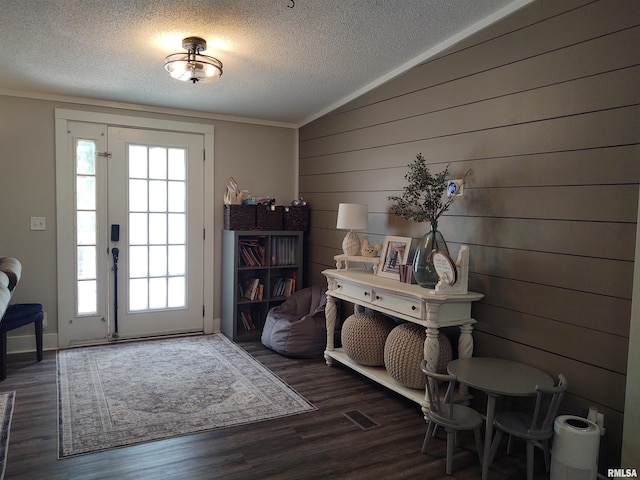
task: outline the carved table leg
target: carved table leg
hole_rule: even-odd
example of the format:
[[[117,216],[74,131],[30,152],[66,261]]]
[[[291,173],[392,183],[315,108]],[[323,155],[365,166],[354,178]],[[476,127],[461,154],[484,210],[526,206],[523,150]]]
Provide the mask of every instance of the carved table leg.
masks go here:
[[[334,337],[336,321],[337,311],[336,299],[327,293],[327,301],[325,309],[325,313],[327,334],[327,341],[326,350],[330,351],[334,350]],[[333,359],[325,353],[324,357],[327,365],[333,365]]]
[[[429,327],[426,330],[426,337],[424,347],[424,357],[427,362],[427,366],[432,372],[437,372],[439,355],[439,331],[437,328]]]
[[[434,372],[437,372],[439,356],[439,331],[437,328],[429,327],[426,330],[426,336],[424,344],[424,357],[426,361],[428,369]],[[429,404],[428,395],[425,389],[425,399],[422,406],[422,409],[425,416],[425,421],[428,421],[428,415]]]
[[[458,342],[458,358],[470,358],[473,353],[473,341],[472,332],[473,328],[471,323],[467,323],[460,325],[460,334]],[[461,384],[459,390],[461,395],[465,398],[469,396],[468,390],[468,386]]]

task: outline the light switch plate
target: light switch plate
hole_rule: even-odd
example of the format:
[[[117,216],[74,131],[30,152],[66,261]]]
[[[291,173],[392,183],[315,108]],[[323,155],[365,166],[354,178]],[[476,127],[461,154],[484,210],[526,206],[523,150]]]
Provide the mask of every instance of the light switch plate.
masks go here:
[[[46,230],[46,218],[44,217],[30,217],[30,221],[31,229],[33,232],[35,230],[42,231]]]

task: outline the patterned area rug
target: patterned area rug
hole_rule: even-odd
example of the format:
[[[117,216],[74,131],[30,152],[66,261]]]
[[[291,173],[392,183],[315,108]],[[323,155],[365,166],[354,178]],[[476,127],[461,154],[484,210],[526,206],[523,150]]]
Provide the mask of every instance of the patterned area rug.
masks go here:
[[[0,422],[1,420],[0,429],[0,479],[4,478],[8,449],[10,429],[12,418],[15,395],[15,391],[0,393]]]
[[[156,340],[57,351],[59,443],[59,458],[104,450],[220,428],[261,421],[316,410],[313,406],[246,352],[220,334],[203,336]]]

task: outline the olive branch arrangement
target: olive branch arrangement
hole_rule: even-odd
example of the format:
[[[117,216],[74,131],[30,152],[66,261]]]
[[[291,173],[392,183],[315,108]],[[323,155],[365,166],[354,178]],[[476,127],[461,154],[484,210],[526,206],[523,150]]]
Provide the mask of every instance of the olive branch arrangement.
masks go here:
[[[443,171],[434,175],[428,169],[425,159],[420,152],[413,163],[408,165],[409,171],[405,174],[408,184],[403,189],[403,193],[399,196],[391,196],[387,199],[392,201],[391,212],[408,220],[420,223],[428,220],[431,224],[435,224],[440,216],[447,211],[458,195],[454,195],[444,198],[448,187],[449,164]],[[466,170],[461,181],[463,185],[471,170]]]

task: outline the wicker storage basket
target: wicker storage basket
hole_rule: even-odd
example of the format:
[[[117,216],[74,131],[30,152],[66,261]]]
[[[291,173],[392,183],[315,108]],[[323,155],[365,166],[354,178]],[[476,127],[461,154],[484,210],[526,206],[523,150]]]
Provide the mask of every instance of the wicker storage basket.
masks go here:
[[[308,231],[310,223],[310,208],[307,206],[286,206],[284,209],[284,230],[291,231]]]
[[[224,229],[229,230],[250,230],[256,226],[256,205],[224,205]]]
[[[268,230],[279,231],[283,229],[283,217],[284,207],[280,206],[256,205],[256,226],[263,230]]]

